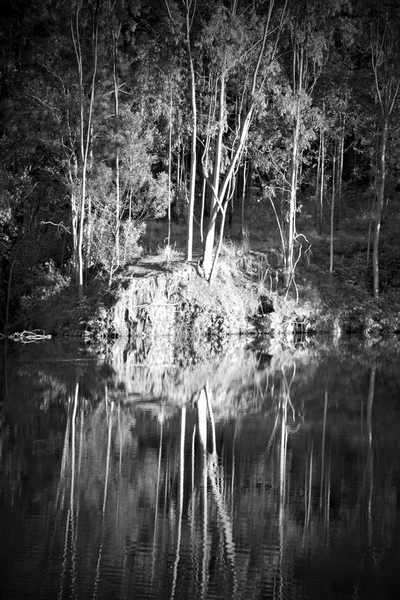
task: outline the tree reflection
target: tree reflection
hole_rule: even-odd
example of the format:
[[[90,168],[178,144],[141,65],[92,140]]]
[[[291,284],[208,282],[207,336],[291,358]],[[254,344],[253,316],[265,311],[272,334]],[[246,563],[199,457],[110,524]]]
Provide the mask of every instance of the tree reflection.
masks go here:
[[[374,359],[349,379],[342,361],[340,371],[334,362],[329,378],[324,364],[306,368],[299,359],[267,364],[262,370],[256,361],[240,380],[236,368],[225,381],[211,373],[195,390],[178,398],[161,394],[158,382],[156,396],[149,393],[135,395],[109,376],[92,391],[81,375],[62,392],[57,380],[40,374],[40,382],[54,381],[53,399],[42,402],[49,389],[43,386],[39,412],[25,412],[22,424],[9,410],[9,421],[1,428],[2,476],[0,491],[5,514],[28,525],[16,532],[27,549],[34,548],[46,570],[46,577],[35,580],[40,592],[49,591],[49,597],[107,597],[204,598],[223,595],[232,598],[263,597],[288,598],[296,587],[296,598],[323,597],[338,578],[355,597],[361,597],[367,580],[385,566],[393,550],[398,529],[397,502],[400,479],[397,442],[389,439],[388,403],[382,386],[384,363]],[[31,414],[48,415],[57,400],[57,409],[43,432]],[[32,550],[25,550],[19,564],[34,577],[30,563]],[[36,514],[38,530],[47,532],[42,542],[35,526],[26,515]],[[170,392],[175,374],[164,374],[165,386]],[[138,373],[138,386],[149,373]],[[337,396],[339,386],[346,386],[347,393]],[[48,445],[47,454],[41,452],[43,438]],[[45,458],[55,448],[50,462]]]
[[[169,598],[180,596],[183,581],[199,598],[205,598],[217,584],[213,564],[218,556],[218,573],[235,598],[264,586],[271,586],[275,597],[285,597],[287,587],[293,579],[293,552],[297,544],[303,549],[315,547],[320,531],[325,544],[329,549],[332,512],[335,503],[341,505],[345,488],[342,474],[340,487],[331,479],[336,441],[329,420],[329,391],[323,393],[321,428],[313,429],[310,435],[297,437],[304,423],[304,415],[291,399],[296,378],[296,363],[289,367],[282,366],[278,372],[266,373],[270,385],[264,386],[264,404],[269,393],[266,427],[271,431],[259,459],[252,460],[250,472],[244,464],[239,467],[239,480],[235,480],[236,460],[247,434],[243,427],[243,416],[237,415],[232,435],[226,435],[227,422],[215,420],[211,387],[208,383],[186,404],[166,416],[164,401],[157,412],[152,404],[133,411],[118,402],[117,423],[113,420],[115,399],[110,399],[107,385],[104,392],[105,399],[85,423],[82,411],[79,432],[79,468],[76,467],[77,443],[78,385],[68,414],[61,467],[60,481],[70,481],[70,501],[67,514],[63,564],[60,587],[62,591],[68,568],[72,592],[77,578],[77,548],[83,543],[78,531],[78,498],[87,511],[102,488],[100,524],[93,522],[94,529],[100,527],[97,558],[93,574],[93,597],[99,597],[105,576],[103,565],[121,555],[120,540],[124,538],[122,587],[125,595],[138,586],[132,561],[139,551],[144,574],[149,563],[149,580],[140,584],[161,592],[161,574],[168,574],[169,556],[173,552]],[[373,465],[372,410],[376,367],[370,373],[366,415],[366,434],[367,450],[364,472],[369,539],[372,539]],[[266,567],[263,554],[256,557],[265,540],[269,540],[271,562]],[[227,436],[218,453],[218,433]],[[246,513],[247,530],[240,529],[244,509]],[[149,435],[156,435],[155,444],[144,442]],[[140,516],[140,522],[133,523],[129,516]],[[303,507],[302,525],[296,516]],[[112,523],[112,514],[117,516],[117,530]],[[308,450],[298,453],[299,442]],[[154,429],[154,415],[159,426]],[[187,564],[193,565],[188,575]],[[91,492],[86,489],[89,479]]]

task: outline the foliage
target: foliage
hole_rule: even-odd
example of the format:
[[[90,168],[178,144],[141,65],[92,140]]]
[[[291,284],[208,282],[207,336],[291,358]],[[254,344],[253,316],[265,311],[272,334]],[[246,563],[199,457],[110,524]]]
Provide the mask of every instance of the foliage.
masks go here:
[[[111,280],[117,270],[134,262],[140,255],[148,221],[165,217],[170,207],[172,216],[186,217],[193,139],[197,141],[198,164],[195,173],[195,236],[200,241],[214,197],[210,186],[230,180],[219,199],[224,209],[231,203],[234,225],[244,230],[251,217],[253,194],[267,209],[268,222],[257,223],[260,240],[251,229],[249,243],[275,253],[273,269],[266,253],[255,270],[260,287],[276,275],[275,269],[288,265],[288,247],[297,241],[296,223],[305,229],[315,226],[317,210],[329,214],[337,182],[355,199],[353,206],[342,194],[337,210],[350,219],[345,226],[358,227],[357,213],[367,215],[374,226],[376,193],[380,190],[380,200],[393,202],[393,191],[400,181],[399,156],[400,101],[397,95],[400,9],[394,0],[381,4],[368,0],[336,0],[328,5],[320,0],[292,2],[161,2],[66,2],[46,0],[40,4],[18,3],[12,9],[6,8],[0,22],[0,206],[1,297],[3,307],[10,287],[10,303],[16,310],[21,297],[28,308],[32,275],[43,264],[54,264],[56,269],[77,268],[79,223],[82,227],[84,268],[104,269]],[[337,251],[334,279],[364,295],[371,292],[371,265],[355,247],[343,261]],[[392,237],[389,243],[382,240],[380,258],[380,293],[389,294],[397,286],[398,239]],[[382,119],[389,112],[385,166],[388,175],[382,187]],[[338,145],[343,142],[343,170],[337,178]],[[259,55],[265,25],[270,19],[264,50]],[[292,267],[300,281],[303,275],[294,255]],[[246,117],[252,122],[242,140]],[[168,239],[167,254],[178,240]],[[243,266],[249,265],[248,252],[243,252]],[[392,218],[398,217],[398,204],[394,203]],[[36,297],[45,296],[40,283]],[[197,109],[197,133],[192,122]],[[335,232],[335,245],[343,240]],[[366,245],[367,228],[361,234]],[[221,251],[229,254],[229,243]],[[383,225],[382,235],[390,235]]]
[[[41,313],[45,304],[56,299],[61,297],[69,288],[71,281],[70,276],[62,274],[56,267],[53,261],[51,260],[44,264],[31,268],[28,273],[26,283],[27,292],[20,299],[20,304],[21,318],[29,322],[35,321],[36,313]]]

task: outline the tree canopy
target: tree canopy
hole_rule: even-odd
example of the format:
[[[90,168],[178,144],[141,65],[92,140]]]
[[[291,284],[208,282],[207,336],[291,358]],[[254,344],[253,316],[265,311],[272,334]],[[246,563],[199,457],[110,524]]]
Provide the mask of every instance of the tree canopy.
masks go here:
[[[332,271],[335,232],[340,228],[344,192],[365,194],[365,206],[373,225],[373,296],[378,297],[382,288],[379,276],[379,234],[389,193],[399,184],[398,146],[400,65],[400,13],[397,1],[343,0],[262,1],[250,0],[91,0],[58,1],[10,0],[0,3],[0,204],[1,292],[4,307],[26,291],[21,281],[27,282],[37,267],[51,261],[62,272],[71,274],[82,296],[85,271],[101,266],[111,279],[116,270],[135,260],[141,253],[141,237],[150,218],[180,219],[187,223],[186,259],[200,258],[206,279],[213,279],[228,212],[239,207],[242,236],[246,229],[246,212],[255,189],[259,201],[273,205],[287,289],[295,285],[296,265],[305,239],[297,220],[305,210],[312,216],[315,228],[330,235]],[[193,250],[193,227],[199,227],[203,247]]]

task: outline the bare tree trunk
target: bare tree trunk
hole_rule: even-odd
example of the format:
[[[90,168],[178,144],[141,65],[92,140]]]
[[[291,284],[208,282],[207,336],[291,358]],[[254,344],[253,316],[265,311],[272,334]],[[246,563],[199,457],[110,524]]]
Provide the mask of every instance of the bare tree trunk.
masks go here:
[[[318,216],[318,199],[320,194],[321,182],[321,167],[322,145],[322,128],[321,126],[320,131],[318,148],[317,165],[316,185],[315,188],[315,201],[314,222],[314,226],[317,230]]]
[[[78,209],[76,193],[77,167],[77,159],[75,154],[73,153],[69,161],[68,170],[68,176],[70,184],[71,219],[72,247],[72,257],[73,269],[75,274],[76,284],[78,284],[79,269],[78,268]]]
[[[119,267],[120,263],[120,257],[121,253],[120,246],[121,209],[120,192],[120,166],[119,147],[117,142],[115,159],[116,193],[115,222],[115,259],[116,267]],[[118,73],[118,42],[121,30],[121,22],[116,29],[112,28],[113,73],[114,99],[115,121],[115,130],[117,137],[119,132],[119,96]],[[112,14],[113,6],[110,0],[110,18],[112,21]]]
[[[177,210],[177,216],[178,220],[180,219],[181,215],[181,200],[182,202],[181,193],[181,152],[179,147],[177,153],[176,177],[176,188]]]
[[[298,152],[300,128],[300,123],[299,106],[297,112],[296,124],[293,133],[293,143],[292,156],[291,177],[289,203],[289,213],[287,237],[286,248],[286,258],[285,281],[287,289],[290,286],[294,276],[294,246],[296,231],[297,190],[298,172]]]
[[[334,218],[335,210],[336,188],[336,183],[337,159],[337,140],[335,139],[333,156],[332,171],[332,190],[331,207],[330,230],[330,265],[329,269],[330,273],[333,273],[333,257],[334,235]]]
[[[336,188],[337,192],[336,199],[336,229],[339,230],[341,221],[342,197],[343,170],[344,150],[345,124],[345,114],[341,114],[340,119],[341,120],[340,137],[338,153],[337,178],[337,184]]]
[[[388,118],[384,118],[382,126],[379,173],[379,184],[377,198],[375,217],[373,243],[373,292],[374,298],[379,298],[379,243],[382,213],[384,201],[384,197],[386,173],[386,151],[388,132]]]
[[[171,239],[171,204],[172,200],[171,195],[172,168],[172,103],[173,99],[172,88],[172,84],[171,82],[170,91],[170,114],[169,135],[168,158],[168,210],[167,214],[168,218],[168,228],[167,243],[170,247]]]
[[[243,169],[242,173],[243,181],[242,193],[241,204],[241,231],[242,239],[244,239],[245,235],[245,202],[246,196],[247,174],[247,161],[245,160],[243,165]]]
[[[325,177],[325,138],[324,123],[321,130],[321,176],[320,180],[319,203],[320,210],[319,213],[319,231],[321,235],[323,231],[323,203],[324,199]],[[323,104],[323,116],[325,119],[325,104]]]
[[[190,16],[189,14],[191,2],[186,0],[186,39],[191,79],[191,92],[192,114],[192,129],[191,152],[190,184],[189,197],[188,225],[187,242],[187,261],[192,261],[193,251],[193,232],[194,214],[195,192],[196,171],[197,163],[196,149],[197,137],[197,118],[196,97],[195,74],[192,54],[190,44]]]
[[[84,100],[85,94],[83,80],[83,60],[81,44],[80,21],[80,16],[81,2],[78,1],[75,13],[75,20],[71,19],[71,32],[77,64],[80,96],[80,147],[82,166],[81,191],[79,218],[79,232],[77,248],[78,260],[78,291],[80,299],[83,295],[83,266],[84,262],[83,253],[83,245],[84,227],[86,208],[86,203],[88,162],[95,94],[95,80],[97,72],[98,50],[98,22],[97,17],[93,25],[93,70],[91,84],[89,106],[86,127],[86,137],[85,134],[85,104]]]
[[[207,183],[205,178],[203,178],[202,193],[201,211],[200,222],[200,233],[201,243],[204,243],[204,217],[205,207],[206,191],[206,187]]]
[[[86,250],[85,263],[87,270],[90,266],[91,262],[92,229],[92,195],[89,193],[87,196],[87,210],[86,243]],[[87,178],[90,177],[90,173],[92,172],[94,159],[93,158],[93,127],[91,124],[90,128],[89,151],[87,163]]]
[[[215,154],[214,182],[212,186],[213,196],[211,213],[203,250],[203,266],[206,279],[211,282],[211,275],[215,273],[215,263],[213,264],[213,250],[215,235],[215,226],[217,215],[226,209],[227,197],[227,192],[239,164],[252,122],[255,108],[257,80],[266,45],[267,38],[270,33],[270,25],[273,8],[275,3],[271,0],[269,4],[268,13],[264,28],[263,37],[258,55],[258,59],[253,72],[248,107],[244,118],[241,122],[240,127],[235,136],[235,144],[227,170],[221,183],[219,181],[222,152],[222,131],[225,118],[225,80],[227,73],[224,66],[220,75],[220,90],[219,127],[216,145]],[[284,8],[276,35],[278,39],[282,30],[284,17],[288,0],[285,0]],[[274,59],[276,48],[276,44],[269,58],[270,62]]]
[[[201,221],[201,240],[204,245],[204,216],[207,197],[207,183],[210,169],[209,160],[209,151],[211,143],[211,126],[212,120],[215,116],[217,100],[217,85],[215,85],[214,95],[211,89],[212,86],[210,84],[210,97],[215,99],[209,103],[209,107],[207,127],[207,134],[201,159],[203,175],[202,198]],[[211,207],[210,212],[211,214]]]
[[[218,134],[216,142],[214,166],[214,171],[212,189],[212,196],[210,218],[205,239],[203,257],[203,268],[207,279],[209,279],[212,268],[216,218],[218,213],[217,206],[219,199],[219,185],[222,150],[222,144],[225,121],[225,72],[223,71],[220,78],[219,101],[219,119]]]
[[[304,90],[305,70],[304,51],[303,47],[296,45],[293,52],[293,95],[295,99],[296,105],[295,119],[293,128],[291,169],[290,184],[289,207],[285,263],[285,284],[288,292],[291,285],[295,283],[295,270],[294,247],[296,239],[297,188],[299,173],[299,165],[301,154],[300,144],[301,106],[302,95]]]

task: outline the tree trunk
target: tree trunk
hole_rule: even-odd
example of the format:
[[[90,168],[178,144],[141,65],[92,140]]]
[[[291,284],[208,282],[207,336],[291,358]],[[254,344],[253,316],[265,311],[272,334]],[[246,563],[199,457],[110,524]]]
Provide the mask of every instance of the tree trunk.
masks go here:
[[[325,177],[325,135],[324,128],[322,128],[321,135],[321,175],[320,180],[319,201],[319,205],[320,209],[319,214],[319,231],[321,235],[323,231],[323,203],[324,199]],[[324,110],[325,112],[325,105]]]
[[[191,92],[192,114],[192,129],[191,152],[190,180],[189,199],[187,245],[187,255],[186,257],[188,262],[192,261],[193,253],[193,231],[194,215],[195,193],[195,187],[197,160],[196,150],[197,136],[197,118],[196,97],[195,74],[192,55],[190,45],[190,34],[189,11],[188,3],[186,3],[186,38],[191,78]]]
[[[285,284],[288,291],[292,283],[294,283],[295,268],[294,251],[294,245],[296,236],[297,189],[299,170],[300,146],[301,103],[301,98],[304,86],[304,51],[302,47],[295,47],[293,54],[293,95],[295,99],[296,105],[295,119],[293,129],[293,140],[290,182],[289,209],[286,247],[285,268]]]
[[[79,271],[78,266],[78,207],[76,194],[77,166],[77,159],[75,153],[73,153],[69,160],[68,169],[68,176],[70,184],[71,221],[72,247],[72,261],[76,284],[78,284]]]
[[[173,101],[172,86],[171,82],[170,89],[170,113],[169,134],[168,157],[168,209],[167,213],[168,221],[168,226],[167,243],[169,248],[171,242],[171,204],[172,200],[171,195],[172,171],[172,105]]]
[[[285,282],[287,289],[291,285],[294,275],[294,246],[296,231],[297,188],[298,176],[298,157],[299,147],[300,125],[300,108],[299,104],[300,100],[298,100],[296,123],[293,132],[293,144],[292,155],[291,176],[290,185],[289,208],[288,226],[286,248]]]
[[[336,188],[336,183],[337,159],[337,140],[335,140],[334,147],[333,159],[332,168],[332,190],[331,207],[330,230],[330,265],[329,270],[332,275],[333,272],[333,256],[334,234],[334,218],[335,210]]]
[[[117,142],[115,162],[116,190],[115,224],[115,259],[116,267],[119,267],[120,263],[120,257],[121,253],[120,246],[121,209],[120,192],[120,168],[119,147]],[[116,30],[112,29],[113,59],[113,74],[114,96],[115,122],[115,132],[118,137],[119,131],[119,99],[118,76],[118,42],[121,30],[121,23]],[[110,2],[110,18],[112,22],[112,7]],[[125,258],[126,256],[126,247],[125,249]]]
[[[86,195],[89,149],[90,145],[95,93],[95,80],[97,72],[98,50],[98,20],[93,24],[93,51],[94,55],[93,62],[93,70],[91,84],[89,105],[85,137],[85,101],[84,103],[85,94],[83,80],[83,59],[81,45],[80,20],[80,11],[81,5],[79,2],[76,7],[75,18],[75,22],[71,21],[71,32],[77,64],[79,85],[80,101],[80,149],[82,165],[81,192],[79,218],[79,231],[77,247],[78,261],[78,294],[81,299],[83,296],[83,267],[84,263],[83,250],[84,227],[86,208]]]
[[[384,201],[385,182],[386,174],[386,151],[388,132],[388,118],[383,118],[381,138],[381,144],[379,162],[379,184],[377,192],[377,198],[375,218],[373,244],[373,292],[374,298],[379,298],[379,241],[381,224],[382,212]]]
[[[206,279],[210,278],[213,260],[213,252],[215,237],[215,230],[216,218],[218,213],[217,206],[219,199],[219,184],[222,150],[222,144],[224,128],[225,112],[225,73],[222,71],[220,80],[219,115],[219,121],[218,134],[216,142],[214,166],[214,172],[212,188],[212,197],[211,204],[210,219],[205,238],[203,257],[203,267]]]
[[[321,167],[322,145],[322,126],[320,130],[318,150],[317,163],[317,173],[316,177],[315,196],[314,224],[315,229],[317,229],[318,217],[318,200],[320,192],[321,182]]]
[[[242,238],[244,241],[245,235],[245,201],[246,197],[247,177],[247,162],[248,161],[244,160],[242,175],[243,182],[242,183],[242,187],[241,210],[241,232]]]
[[[338,153],[337,177],[336,196],[336,229],[339,230],[341,221],[342,199],[342,193],[343,171],[344,149],[345,125],[345,113],[340,116],[341,120],[340,139]]]
[[[268,36],[272,12],[274,7],[274,0],[269,3],[269,8],[257,61],[252,76],[252,82],[249,96],[248,109],[235,134],[235,146],[232,150],[231,159],[225,175],[220,185],[219,180],[222,152],[222,137],[225,119],[225,80],[227,73],[224,66],[220,75],[219,127],[215,151],[214,183],[212,187],[213,194],[211,215],[206,235],[203,251],[203,266],[206,279],[211,282],[211,277],[216,271],[216,261],[213,262],[213,250],[215,235],[215,224],[218,213],[226,211],[226,198],[228,189],[235,174],[243,152],[244,146],[248,136],[254,113],[256,97],[257,80]],[[277,39],[282,31],[284,16],[286,12],[287,0],[285,0],[284,7],[277,33]],[[270,63],[274,59],[277,43],[269,57]],[[223,219],[221,232],[223,236]]]
[[[342,124],[340,142],[339,166],[338,171],[338,181],[337,190],[338,194],[337,209],[337,227],[339,230],[342,214],[342,201],[343,179],[343,171],[344,149],[344,141],[346,122],[346,116],[344,113],[342,116]]]

